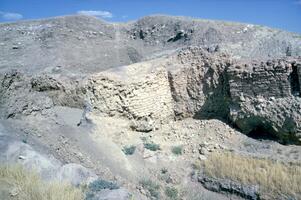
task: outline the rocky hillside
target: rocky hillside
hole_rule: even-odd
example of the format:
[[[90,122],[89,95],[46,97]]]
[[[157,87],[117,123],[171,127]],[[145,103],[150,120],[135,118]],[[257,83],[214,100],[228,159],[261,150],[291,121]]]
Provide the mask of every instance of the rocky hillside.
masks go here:
[[[6,69],[12,67],[34,72],[61,70],[71,73],[86,73],[95,72],[122,65],[127,65],[171,53],[176,49],[188,46],[205,46],[212,51],[217,50],[228,53],[237,58],[243,58],[252,59],[301,55],[301,39],[299,35],[256,25],[243,24],[219,21],[200,20],[181,17],[161,16],[152,16],[143,18],[137,21],[124,24],[111,24],[92,17],[82,16],[67,16],[43,20],[19,22],[0,25],[0,42],[1,48],[0,69]]]
[[[3,163],[19,163],[30,169],[38,169],[43,179],[44,173],[52,179],[65,180],[76,186],[85,185],[89,190],[85,191],[86,199],[103,199],[104,193],[110,193],[110,199],[184,199],[193,200],[195,196],[206,199],[299,199],[301,192],[299,185],[301,178],[300,157],[301,118],[301,35],[254,25],[166,16],[150,16],[130,23],[108,23],[95,18],[83,16],[67,16],[42,20],[0,24],[0,130],[4,134],[0,138],[0,158]],[[253,163],[253,168],[265,166],[246,175],[228,171],[228,162],[236,162],[242,165]],[[110,180],[115,187],[111,194],[105,187],[95,191],[90,187],[110,182],[99,182],[100,179]],[[281,170],[294,181],[274,175],[276,170]],[[218,172],[208,164],[225,166]],[[261,181],[275,176],[274,180]],[[244,171],[243,165],[237,172]],[[146,178],[141,178],[141,171]],[[257,176],[263,179],[250,178]]]

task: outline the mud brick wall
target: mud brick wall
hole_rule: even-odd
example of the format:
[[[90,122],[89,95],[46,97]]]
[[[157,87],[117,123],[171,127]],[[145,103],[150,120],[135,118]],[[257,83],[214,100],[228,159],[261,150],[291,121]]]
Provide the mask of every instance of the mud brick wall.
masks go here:
[[[258,63],[248,64],[244,64],[243,66],[235,65],[230,67],[227,72],[229,82],[231,99],[236,100],[244,96],[254,97],[261,96],[265,98],[273,97],[277,98],[286,97],[292,95],[292,85],[291,76],[293,71],[292,67],[292,63],[285,61],[275,61],[273,62]]]

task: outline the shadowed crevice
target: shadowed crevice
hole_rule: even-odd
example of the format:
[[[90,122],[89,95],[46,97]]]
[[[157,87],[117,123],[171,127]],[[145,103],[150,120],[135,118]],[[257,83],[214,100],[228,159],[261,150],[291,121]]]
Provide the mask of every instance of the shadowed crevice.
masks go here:
[[[298,74],[297,66],[293,65],[292,66],[292,72],[289,77],[290,82],[291,86],[291,91],[292,95],[296,96],[300,96],[300,84]]]

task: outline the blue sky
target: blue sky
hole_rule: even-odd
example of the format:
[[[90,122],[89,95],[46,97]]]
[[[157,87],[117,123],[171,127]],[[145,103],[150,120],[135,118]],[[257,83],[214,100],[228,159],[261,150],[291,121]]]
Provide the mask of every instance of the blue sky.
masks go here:
[[[250,23],[263,25],[295,32],[301,33],[301,0],[0,0],[0,22],[31,19],[35,19],[51,17],[55,16],[68,15],[79,13],[89,15],[93,15],[108,21],[125,21],[134,20],[146,15],[157,14],[162,14],[188,16],[199,18],[224,20]]]

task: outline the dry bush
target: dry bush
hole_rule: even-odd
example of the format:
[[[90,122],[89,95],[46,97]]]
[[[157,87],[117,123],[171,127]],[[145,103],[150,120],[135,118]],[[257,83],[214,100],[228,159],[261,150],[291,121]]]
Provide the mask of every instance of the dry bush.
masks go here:
[[[4,166],[0,166],[0,185],[5,183],[5,184],[10,186],[9,188],[16,191],[13,199],[24,200],[63,200],[61,199],[68,200],[81,200],[85,198],[81,190],[70,185],[70,184],[58,182],[48,182],[42,181],[38,174],[31,172],[27,171],[22,167],[18,165],[6,165]]]
[[[217,178],[228,179],[239,182],[244,184],[257,185],[259,186],[262,192],[272,194],[274,195],[281,194],[296,196],[301,195],[301,163],[290,163],[286,164],[282,162],[278,161],[273,161],[268,159],[264,159],[249,157],[238,155],[231,153],[220,153],[216,152],[211,154],[205,162],[204,167],[204,171],[206,175]]]
[[[153,181],[149,179],[142,179],[140,182],[141,186],[146,190],[148,191],[151,198],[152,199],[160,199],[160,185]]]

